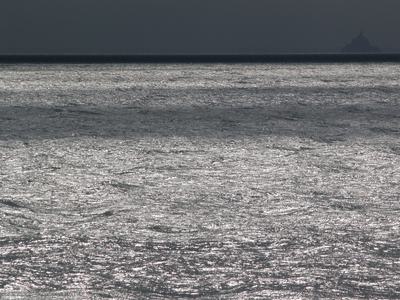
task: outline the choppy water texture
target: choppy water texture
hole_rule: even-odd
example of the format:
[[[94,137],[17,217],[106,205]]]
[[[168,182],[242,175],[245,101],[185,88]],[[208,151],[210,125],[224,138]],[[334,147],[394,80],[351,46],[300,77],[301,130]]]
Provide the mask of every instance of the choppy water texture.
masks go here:
[[[400,64],[302,65],[248,65],[1,65],[0,72],[0,299],[50,298],[54,299],[117,298],[146,299],[190,298],[213,299],[255,299],[350,298],[400,299]]]

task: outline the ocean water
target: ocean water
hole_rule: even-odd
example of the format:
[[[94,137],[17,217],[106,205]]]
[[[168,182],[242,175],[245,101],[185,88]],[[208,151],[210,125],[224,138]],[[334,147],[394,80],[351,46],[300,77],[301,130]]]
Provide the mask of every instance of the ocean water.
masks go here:
[[[0,299],[270,299],[347,298],[400,299],[400,64],[178,64],[82,65],[0,65]]]

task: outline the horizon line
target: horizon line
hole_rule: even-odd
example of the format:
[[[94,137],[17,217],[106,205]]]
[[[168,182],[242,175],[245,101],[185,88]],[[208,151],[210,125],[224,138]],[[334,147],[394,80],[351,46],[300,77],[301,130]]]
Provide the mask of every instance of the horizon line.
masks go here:
[[[0,64],[15,63],[242,63],[293,62],[305,63],[320,62],[333,63],[350,62],[400,62],[400,52],[389,52],[369,53],[317,52],[309,53],[289,53],[243,54],[210,54],[206,53],[200,54],[102,54],[98,53],[90,54],[49,54],[45,53],[31,54],[0,54]]]

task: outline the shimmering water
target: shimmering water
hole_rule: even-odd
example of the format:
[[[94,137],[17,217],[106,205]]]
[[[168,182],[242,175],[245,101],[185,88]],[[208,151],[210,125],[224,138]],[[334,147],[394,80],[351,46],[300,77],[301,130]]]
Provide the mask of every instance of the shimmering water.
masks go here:
[[[300,64],[264,64],[238,65],[0,65],[0,299],[79,299],[96,298],[165,299],[169,298],[236,299],[363,298],[400,299],[400,65],[394,64]]]

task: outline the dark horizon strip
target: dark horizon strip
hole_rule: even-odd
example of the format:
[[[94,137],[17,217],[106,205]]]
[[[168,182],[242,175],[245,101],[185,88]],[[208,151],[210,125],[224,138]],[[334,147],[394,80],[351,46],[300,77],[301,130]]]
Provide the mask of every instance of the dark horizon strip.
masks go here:
[[[395,54],[392,53],[388,54],[279,54],[257,55],[0,55],[0,64],[37,63],[46,63],[50,64],[57,63],[87,63],[91,64],[104,63],[344,63],[361,62],[370,63],[393,62],[400,62],[400,54]]]

